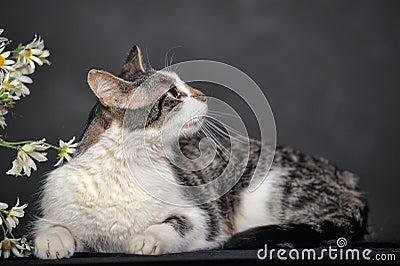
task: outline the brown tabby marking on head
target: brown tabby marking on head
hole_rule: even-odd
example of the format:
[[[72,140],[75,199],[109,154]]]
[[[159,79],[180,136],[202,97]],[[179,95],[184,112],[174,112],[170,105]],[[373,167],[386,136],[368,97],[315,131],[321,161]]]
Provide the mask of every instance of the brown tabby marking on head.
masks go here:
[[[98,142],[99,136],[109,128],[114,121],[118,123],[122,126],[122,122],[121,117],[118,117],[112,112],[98,102],[92,109],[85,129],[82,135],[79,146],[77,152],[75,156],[82,154],[91,146]]]

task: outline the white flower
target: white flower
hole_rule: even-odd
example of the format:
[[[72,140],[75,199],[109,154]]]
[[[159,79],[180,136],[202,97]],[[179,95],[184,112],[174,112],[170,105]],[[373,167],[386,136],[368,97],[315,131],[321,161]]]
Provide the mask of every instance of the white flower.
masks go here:
[[[8,40],[8,38],[4,37],[2,37],[0,36],[0,43],[3,42],[9,41]],[[4,29],[0,29],[0,35],[4,32]]]
[[[10,56],[11,52],[9,51],[3,52],[5,46],[3,43],[0,47],[0,69],[3,69],[7,71],[12,71],[15,69],[10,65],[13,65],[15,62],[12,60],[6,59]]]
[[[17,70],[15,71],[23,75],[28,75],[32,74],[35,70],[35,68],[33,68],[29,65],[31,64],[21,65],[22,60],[20,58],[19,61],[17,59],[17,63],[14,65],[12,66]],[[25,83],[27,83],[26,81]]]
[[[7,125],[5,121],[5,117],[4,116],[8,113],[7,109],[2,106],[0,106],[0,126],[4,129],[6,125]]]
[[[17,158],[12,162],[13,167],[6,173],[10,175],[20,176],[23,169],[23,175],[31,176],[31,169],[37,170],[36,165],[32,158],[39,162],[47,161],[46,157],[47,153],[41,152],[46,150],[50,147],[44,144],[45,139],[41,139],[43,140],[33,142],[26,144],[20,148],[17,154]]]
[[[8,208],[8,204],[6,203],[0,202],[0,211],[3,210],[7,209]]]
[[[2,86],[7,89],[7,91],[14,94],[19,97],[23,96],[24,97],[30,94],[30,93],[29,89],[22,83],[24,82],[28,83],[32,83],[32,79],[28,78],[30,77],[25,76],[20,73],[16,71],[9,73],[6,74],[5,79],[5,81],[3,81]],[[7,77],[8,79],[7,81],[6,79]]]
[[[29,89],[20,81],[23,80],[29,82],[33,82],[32,81],[29,77],[23,76],[23,75],[19,73],[14,71],[15,72],[6,72],[6,74],[0,73],[0,88],[4,88],[7,91],[12,94],[14,94],[19,97],[29,95],[30,93]]]
[[[22,218],[24,215],[24,209],[29,205],[25,204],[21,206],[17,206],[19,205],[19,198],[17,198],[17,202],[15,206],[10,209],[10,211],[6,211],[7,216],[6,220],[6,224],[9,231],[9,232],[13,231],[11,230],[16,227],[19,223],[19,218]]]
[[[0,212],[8,208],[8,204],[1,202],[0,203]],[[0,226],[2,224],[3,220],[4,219],[0,217]]]
[[[19,97],[22,96],[24,97],[30,94],[30,92],[28,88],[22,83],[18,83],[18,86],[14,87],[13,88],[13,93],[17,96]]]
[[[44,42],[41,38],[40,36],[35,35],[35,37],[32,42],[27,45],[24,47],[22,47],[22,49],[19,53],[19,57],[15,66],[17,68],[22,67],[25,65],[29,64],[30,68],[34,70],[35,68],[35,63],[41,66],[45,63],[46,64],[50,64],[50,63],[47,59],[47,58],[50,54],[48,50],[44,50]]]
[[[58,155],[59,159],[55,165],[56,166],[60,166],[63,162],[64,158],[68,161],[69,161],[73,158],[70,155],[74,154],[76,151],[76,147],[77,147],[79,143],[72,143],[75,141],[75,137],[72,138],[72,139],[67,142],[64,142],[64,141],[60,139],[59,142],[59,147],[61,148]]]
[[[29,77],[24,75],[28,75],[24,73],[23,69],[25,69],[26,68],[21,68],[16,71],[15,71],[10,74],[16,79],[23,83],[33,83],[33,80]],[[31,74],[30,72],[29,74]]]
[[[9,72],[6,72],[5,75],[2,71],[0,74],[0,88],[4,88],[8,91],[12,90],[12,87],[18,86],[19,80],[15,79],[16,78],[11,77]]]
[[[5,237],[3,241],[0,242],[0,257],[2,256],[5,258],[9,258],[11,253],[11,252],[17,257],[21,257],[24,255],[18,250],[22,250],[23,248],[19,243],[19,241],[22,239],[10,239],[6,237]]]
[[[13,76],[14,87],[12,88],[15,95],[19,96],[18,97],[22,96],[24,97],[30,94],[30,92],[28,88],[24,83],[31,83],[33,82],[31,78],[22,74],[19,70],[17,71],[15,71],[10,74]]]

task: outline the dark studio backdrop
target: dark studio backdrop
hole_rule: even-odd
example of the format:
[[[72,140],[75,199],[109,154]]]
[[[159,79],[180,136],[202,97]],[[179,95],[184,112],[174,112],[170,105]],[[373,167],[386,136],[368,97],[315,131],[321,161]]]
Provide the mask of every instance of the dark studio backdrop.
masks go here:
[[[273,110],[276,122],[278,143],[288,145],[307,153],[326,158],[343,168],[349,169],[360,175],[360,184],[369,201],[372,238],[383,241],[400,241],[399,175],[400,95],[400,29],[399,2],[395,1],[242,1],[6,1],[1,4],[0,28],[6,29],[4,34],[16,43],[30,41],[35,33],[42,35],[50,52],[52,65],[38,68],[33,76],[34,82],[30,87],[31,95],[17,104],[12,114],[7,116],[8,127],[0,133],[8,140],[38,139],[45,136],[49,142],[57,143],[60,137],[65,140],[81,134],[90,110],[96,100],[85,81],[89,68],[99,68],[118,74],[127,52],[133,44],[138,44],[154,67],[163,67],[166,51],[175,46],[174,62],[198,59],[207,59],[224,62],[239,68],[255,80],[265,93]],[[15,151],[1,149],[0,200],[13,204],[17,196],[30,204],[27,217],[21,221],[25,225],[37,213],[34,204],[37,200],[40,182],[56,161],[56,152],[49,152],[49,163],[38,163],[38,170],[29,177],[13,177],[5,174],[15,156]]]

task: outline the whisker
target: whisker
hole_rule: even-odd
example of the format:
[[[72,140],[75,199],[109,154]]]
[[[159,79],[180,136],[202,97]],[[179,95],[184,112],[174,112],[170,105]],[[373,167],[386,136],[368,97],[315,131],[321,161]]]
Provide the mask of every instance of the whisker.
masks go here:
[[[225,130],[223,130],[218,126],[214,125],[210,123],[205,123],[205,126],[212,130],[216,130],[216,133],[222,137],[231,137],[229,133],[224,131]]]
[[[207,117],[209,118],[204,120],[209,124],[218,128],[221,128],[221,126],[226,129],[228,129],[237,135],[243,137],[243,134],[234,128],[213,117]],[[219,125],[220,124],[222,125]]]
[[[170,59],[171,60],[168,60],[168,56],[171,51],[177,48],[179,48],[183,46],[181,45],[177,45],[175,46],[174,46],[170,48],[166,51],[166,53],[164,57],[164,69],[167,71],[171,71],[171,68],[173,57],[175,55],[175,51],[172,55]]]
[[[169,68],[169,71],[171,71],[171,67],[173,62],[173,58],[176,53],[177,52],[173,52],[171,56],[168,68]]]
[[[214,150],[216,151],[219,157],[223,159],[221,155],[220,154],[219,155],[218,148],[217,144],[214,139],[210,134],[206,128],[202,125],[200,125],[201,128],[203,132],[209,141]]]
[[[234,128],[220,121],[218,121],[218,123],[212,119],[207,119],[204,121],[208,122],[208,125],[221,129],[221,126],[226,129],[232,132],[241,137],[244,137],[241,132],[240,132]],[[219,125],[220,124],[222,125]]]
[[[236,136],[233,135],[228,132],[225,131],[218,125],[213,124],[209,123],[205,123],[205,126],[212,130],[214,130],[217,132],[214,132],[222,137],[237,141],[245,144],[248,143],[249,139],[249,138],[244,136],[241,134],[236,133]],[[233,133],[235,133],[234,131]]]
[[[213,132],[206,127],[204,127],[204,129],[208,134],[211,138],[212,140],[224,155],[229,158],[230,156],[230,151],[227,149],[225,147],[218,139]]]
[[[224,116],[237,118],[238,117],[232,114],[222,112],[211,110],[209,110],[208,113],[217,115],[218,116],[222,117]]]
[[[170,49],[166,51],[164,58],[164,69],[168,68],[167,67],[167,57],[170,50]]]

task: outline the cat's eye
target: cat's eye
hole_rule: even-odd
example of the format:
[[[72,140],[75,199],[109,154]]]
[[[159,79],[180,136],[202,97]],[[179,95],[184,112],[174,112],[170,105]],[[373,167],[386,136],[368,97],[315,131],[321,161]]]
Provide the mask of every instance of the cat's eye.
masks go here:
[[[180,98],[182,95],[174,85],[171,85],[169,91],[168,91],[171,96],[175,98]]]

